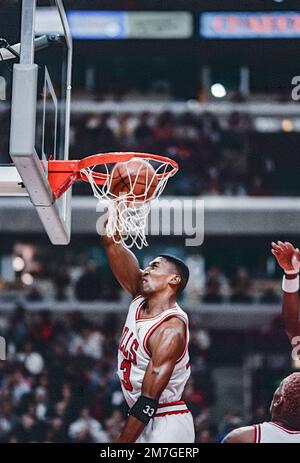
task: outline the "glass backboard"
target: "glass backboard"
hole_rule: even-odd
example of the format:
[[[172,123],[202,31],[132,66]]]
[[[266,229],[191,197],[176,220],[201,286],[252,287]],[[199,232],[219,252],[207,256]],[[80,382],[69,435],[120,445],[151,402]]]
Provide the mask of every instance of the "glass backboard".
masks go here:
[[[19,54],[20,58],[6,59],[9,50],[0,49],[4,57],[0,65],[0,70],[3,74],[6,85],[6,98],[0,110],[0,118],[5,121],[2,127],[3,139],[1,147],[1,163],[8,167],[9,161],[13,163],[22,182],[19,182],[29,196],[38,213],[52,244],[67,244],[70,238],[71,188],[59,200],[54,201],[47,177],[47,168],[49,159],[63,160],[68,159],[71,79],[72,59],[72,41],[64,9],[61,0],[38,1],[30,0],[23,0],[21,9],[19,35],[17,31],[11,45],[20,41],[20,46],[15,47]]]

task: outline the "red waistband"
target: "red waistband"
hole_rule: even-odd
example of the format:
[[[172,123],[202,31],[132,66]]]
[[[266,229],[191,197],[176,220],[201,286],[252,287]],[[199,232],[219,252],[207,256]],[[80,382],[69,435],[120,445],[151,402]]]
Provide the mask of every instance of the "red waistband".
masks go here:
[[[181,405],[185,405],[185,402],[183,401],[176,401],[178,402],[173,402],[160,404],[159,403],[158,408],[160,408],[172,406]]]
[[[178,402],[174,402],[159,404],[158,407],[157,414],[156,412],[155,417],[160,417],[168,415],[177,414],[181,414],[190,413],[190,412],[186,405],[184,401],[176,401]]]

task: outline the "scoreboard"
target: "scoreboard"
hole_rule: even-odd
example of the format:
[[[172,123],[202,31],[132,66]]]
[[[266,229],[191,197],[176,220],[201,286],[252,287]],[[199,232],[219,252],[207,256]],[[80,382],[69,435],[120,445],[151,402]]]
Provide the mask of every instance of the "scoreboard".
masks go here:
[[[287,12],[207,12],[200,14],[200,28],[199,32],[201,37],[212,39],[247,39],[264,38],[269,39],[300,38],[300,13],[291,11]]]

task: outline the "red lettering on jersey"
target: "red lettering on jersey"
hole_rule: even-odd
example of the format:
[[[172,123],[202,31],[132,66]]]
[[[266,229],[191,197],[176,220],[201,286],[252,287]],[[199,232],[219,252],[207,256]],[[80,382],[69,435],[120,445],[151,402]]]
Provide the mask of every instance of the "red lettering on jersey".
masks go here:
[[[130,340],[133,335],[133,333],[131,332],[127,339],[126,343],[124,344],[126,345],[123,345],[121,350],[125,358],[128,358],[129,356],[129,352],[125,349],[127,349],[127,346]]]
[[[125,326],[122,333],[119,345],[119,349],[121,350],[121,347],[125,337],[129,330],[130,329],[126,326]]]
[[[131,361],[135,366],[137,363],[137,358],[136,353],[139,346],[138,340],[134,339],[130,347]]]
[[[124,357],[135,365],[137,364],[137,358],[136,353],[139,346],[138,342],[135,338],[131,339],[133,336],[133,332],[129,332],[129,331],[128,327],[125,327],[122,334],[119,347],[119,350],[123,353]],[[128,350],[127,348],[128,345]]]

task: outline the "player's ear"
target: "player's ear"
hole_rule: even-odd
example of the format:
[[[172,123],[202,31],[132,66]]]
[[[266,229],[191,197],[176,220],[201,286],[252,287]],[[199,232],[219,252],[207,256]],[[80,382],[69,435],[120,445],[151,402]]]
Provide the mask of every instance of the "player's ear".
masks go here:
[[[171,285],[175,285],[177,286],[179,285],[181,281],[181,277],[178,275],[175,274],[171,276],[169,284],[170,283]]]
[[[277,408],[281,406],[283,403],[283,397],[280,393],[275,399],[273,405],[273,407]]]

